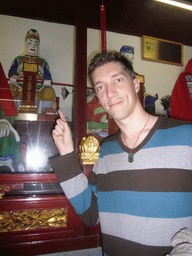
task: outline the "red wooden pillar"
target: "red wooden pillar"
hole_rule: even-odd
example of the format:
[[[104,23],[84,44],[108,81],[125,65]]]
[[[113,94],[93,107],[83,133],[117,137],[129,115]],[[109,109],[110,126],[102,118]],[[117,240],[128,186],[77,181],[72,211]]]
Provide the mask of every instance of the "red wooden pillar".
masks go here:
[[[77,11],[76,22],[76,49],[75,72],[75,83],[74,87],[75,91],[74,98],[74,102],[73,123],[74,137],[76,152],[80,151],[78,149],[79,143],[82,137],[86,135],[87,131],[87,32],[86,17],[85,12],[81,9],[80,5]]]

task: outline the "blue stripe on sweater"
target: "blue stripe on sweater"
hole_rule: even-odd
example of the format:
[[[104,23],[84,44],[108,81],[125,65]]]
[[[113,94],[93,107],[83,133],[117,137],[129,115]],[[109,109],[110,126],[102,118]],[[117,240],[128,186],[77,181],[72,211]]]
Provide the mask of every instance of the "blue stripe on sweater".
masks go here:
[[[185,145],[189,146],[190,145],[192,146],[192,126],[187,124],[185,125],[171,128],[167,129],[160,129],[156,131],[150,140],[143,148],[160,147],[172,146],[181,145],[185,146]],[[115,147],[115,152],[116,154],[124,152],[119,145],[118,141],[111,141],[104,143],[101,147],[100,154],[100,158],[102,158],[106,155],[110,154],[114,154],[114,149]],[[178,141],[181,141],[181,144],[178,144]],[[189,142],[190,137],[191,139]]]
[[[114,150],[115,148],[115,152],[116,154],[124,152],[119,145],[118,141],[110,141],[105,143],[101,146],[100,153],[99,157],[101,158],[105,156],[106,155],[110,154],[114,154]]]
[[[156,147],[175,146],[179,145],[186,146],[192,146],[192,126],[190,125],[186,125],[184,126],[180,126],[172,128],[166,130],[162,129],[163,130],[157,130],[150,140],[144,147],[145,148]],[[180,141],[180,144],[177,143]]]
[[[111,192],[97,192],[98,197],[98,201],[99,211],[104,212],[112,212],[121,213],[138,216],[144,217],[161,218],[179,218],[192,216],[192,193],[188,192],[138,192],[130,191],[132,192],[126,191],[113,191]]]
[[[96,193],[96,186],[91,185],[89,184],[87,189],[83,192],[73,198],[72,198],[69,200],[70,202],[73,206],[77,214],[83,214],[91,205],[92,192],[95,193]]]

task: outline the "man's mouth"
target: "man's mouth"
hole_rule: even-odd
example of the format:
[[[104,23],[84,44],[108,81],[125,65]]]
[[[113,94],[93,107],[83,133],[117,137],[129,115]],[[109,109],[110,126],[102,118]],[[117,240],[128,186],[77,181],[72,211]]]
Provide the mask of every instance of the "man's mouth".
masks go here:
[[[119,105],[123,102],[122,101],[118,101],[118,102],[109,103],[109,105],[111,108]]]

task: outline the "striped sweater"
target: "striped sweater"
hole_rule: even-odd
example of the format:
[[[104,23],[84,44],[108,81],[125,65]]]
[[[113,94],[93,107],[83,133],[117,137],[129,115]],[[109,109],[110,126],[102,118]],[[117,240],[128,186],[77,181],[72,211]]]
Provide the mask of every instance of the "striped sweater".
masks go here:
[[[81,219],[90,226],[95,225],[99,220],[101,228],[104,255],[110,255],[121,256],[125,255],[138,256],[151,256],[164,255],[170,252],[171,248],[171,238],[181,229],[185,227],[192,230],[192,124],[177,120],[159,117],[156,123],[142,143],[133,150],[134,156],[134,162],[128,163],[128,148],[122,143],[120,133],[114,135],[105,139],[102,144],[99,158],[94,167],[88,179],[84,175],[74,152],[65,156],[58,156],[50,160],[52,166],[63,190]]]

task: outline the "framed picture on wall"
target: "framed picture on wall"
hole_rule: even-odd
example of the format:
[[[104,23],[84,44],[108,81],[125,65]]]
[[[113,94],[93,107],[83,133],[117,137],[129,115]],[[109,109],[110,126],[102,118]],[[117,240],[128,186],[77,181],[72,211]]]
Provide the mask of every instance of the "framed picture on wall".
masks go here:
[[[156,38],[147,36],[143,36],[142,39],[142,58],[146,60],[161,62],[169,64],[178,65],[182,66],[183,64],[183,44],[166,40]]]

